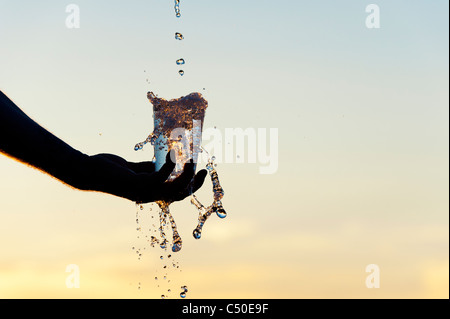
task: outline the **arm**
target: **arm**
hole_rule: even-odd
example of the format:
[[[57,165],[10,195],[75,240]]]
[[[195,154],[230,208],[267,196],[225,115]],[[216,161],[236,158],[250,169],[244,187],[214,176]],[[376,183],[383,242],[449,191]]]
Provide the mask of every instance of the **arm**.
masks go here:
[[[75,149],[43,128],[29,117],[21,110],[5,95],[0,90],[0,151],[8,155],[43,171],[65,183],[77,189],[103,192],[129,199],[140,203],[162,200],[170,201],[181,200],[201,187],[207,172],[203,170],[196,175],[192,164],[186,164],[184,173],[173,182],[165,182],[175,166],[168,155],[166,163],[160,171],[155,172],[153,163],[149,162],[137,163],[131,163],[117,156],[110,154],[102,154],[91,156],[86,155]]]

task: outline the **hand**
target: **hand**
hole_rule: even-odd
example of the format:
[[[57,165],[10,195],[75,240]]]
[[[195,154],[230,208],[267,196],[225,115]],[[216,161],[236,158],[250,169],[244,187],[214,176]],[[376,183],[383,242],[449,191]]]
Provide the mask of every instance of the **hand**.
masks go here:
[[[82,189],[101,191],[129,199],[138,203],[145,203],[157,201],[165,201],[169,203],[182,200],[195,192],[203,185],[207,172],[204,168],[195,175],[194,165],[192,162],[186,163],[182,174],[173,181],[168,182],[167,179],[175,167],[175,163],[170,159],[170,153],[167,153],[166,162],[158,172],[155,172],[155,164],[152,162],[143,162],[137,163],[129,162],[118,156],[111,154],[101,154],[90,156],[88,160],[90,163],[84,167],[90,167],[88,176],[83,179],[89,181],[92,185],[79,185],[75,187]]]
[[[161,170],[155,173],[155,166],[153,162],[131,163],[118,156],[110,154],[101,154],[89,156],[75,149],[43,128],[31,119],[12,101],[0,91],[0,152],[4,153],[45,172],[65,183],[77,189],[103,192],[125,198],[140,203],[146,203],[156,201],[172,202],[181,200],[198,190],[202,185],[207,174],[203,169],[195,176],[194,164],[188,162],[184,168],[184,172],[176,179],[170,182],[166,181],[176,165],[170,159],[169,153]]]

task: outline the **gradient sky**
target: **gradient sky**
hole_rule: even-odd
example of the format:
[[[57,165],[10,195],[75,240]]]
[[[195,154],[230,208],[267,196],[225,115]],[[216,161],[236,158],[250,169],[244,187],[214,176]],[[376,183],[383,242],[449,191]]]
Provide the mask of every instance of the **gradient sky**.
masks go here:
[[[136,204],[109,195],[76,191],[38,171],[0,155],[0,298],[158,298],[172,288],[170,298],[176,298],[182,284],[189,287],[188,298],[449,298],[448,142],[449,68],[448,1],[212,1],[181,1],[182,19],[175,18],[172,0],[120,1],[0,1],[0,89],[37,122],[74,147],[87,154],[112,153],[133,161],[151,160],[153,152],[150,146],[137,153],[132,148],[152,131],[152,108],[145,95],[150,90],[168,99],[199,91],[209,102],[205,124],[224,132],[225,128],[279,128],[279,169],[275,175],[259,175],[258,164],[222,163],[217,168],[226,194],[223,201],[229,218],[208,220],[201,240],[195,241],[191,234],[196,225],[197,213],[188,200],[171,205],[184,243],[182,251],[173,257],[182,271],[171,269],[165,283],[161,278],[166,260],[159,260],[162,250],[148,246],[136,230]],[[366,265],[379,264],[382,284],[378,290],[365,288]],[[365,7],[372,2],[380,6],[381,29],[367,29]],[[65,7],[74,2],[81,9],[80,29],[67,29]],[[70,263],[80,266],[80,289],[66,289],[66,268]],[[150,227],[157,208],[148,204],[140,214],[141,224]],[[197,195],[206,204],[212,199],[209,181]],[[186,60],[184,77],[179,77],[175,60],[182,57]],[[186,36],[182,42],[174,40],[175,31]],[[132,248],[140,248],[143,254],[140,262]],[[158,288],[154,276],[160,277]]]

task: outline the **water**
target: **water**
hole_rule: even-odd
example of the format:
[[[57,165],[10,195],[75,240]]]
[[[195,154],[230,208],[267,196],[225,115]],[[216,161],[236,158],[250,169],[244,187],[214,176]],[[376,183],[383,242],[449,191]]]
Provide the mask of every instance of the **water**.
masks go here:
[[[175,6],[174,6],[176,17],[180,18],[181,17],[180,6],[179,8],[180,2],[180,0],[175,0]]]
[[[181,250],[182,246],[182,241],[181,237],[178,232],[176,223],[170,211],[169,207],[169,203],[162,201],[158,201],[157,203],[161,210],[160,213],[160,225],[159,229],[162,240],[160,247],[164,250],[167,246],[168,242],[165,235],[164,228],[169,220],[172,230],[172,235],[173,239],[172,244],[172,251],[177,252]]]
[[[151,143],[151,145],[154,145],[155,142],[157,137],[154,133],[152,133],[142,142],[136,144],[134,148],[135,152],[136,151],[142,150],[145,145],[149,143]]]
[[[224,191],[220,183],[218,174],[215,168],[217,164],[214,163],[215,158],[213,156],[207,163],[206,168],[210,176],[213,188],[213,203],[207,208],[203,205],[195,195],[191,195],[191,204],[197,208],[198,214],[198,223],[193,232],[194,239],[199,239],[201,238],[204,225],[214,212],[219,218],[223,219],[227,217],[227,213],[223,207],[222,200],[224,196]],[[172,231],[172,252],[179,252],[182,248],[182,240],[180,235],[174,218],[170,211],[169,205],[171,204],[163,201],[158,201],[157,203],[160,209],[159,216],[159,230],[160,240],[153,235],[149,241],[152,247],[159,245],[161,249],[165,249],[171,245],[167,238],[165,228],[169,224]],[[137,226],[137,230],[140,231],[141,227]],[[140,210],[142,210],[144,206],[140,205]],[[137,225],[139,223],[138,218],[136,218]]]
[[[202,231],[205,223],[210,216],[215,212],[218,217],[222,219],[227,217],[227,213],[224,209],[221,201],[224,195],[224,191],[220,183],[219,179],[218,174],[215,168],[214,157],[212,157],[208,162],[206,167],[211,179],[213,186],[213,203],[207,208],[199,201],[195,195],[192,196],[191,202],[197,209],[199,213],[198,219],[198,223],[197,227],[193,230],[193,235],[195,239],[200,239],[202,235]]]
[[[184,286],[179,282],[180,278],[175,274],[181,271],[177,257],[170,248],[169,240],[167,240],[166,247],[160,254],[159,248],[153,252],[149,251],[149,247],[160,247],[160,243],[164,241],[158,239],[160,231],[153,222],[155,217],[158,218],[159,213],[166,214],[166,218],[164,218],[163,224],[166,231],[164,238],[171,224],[165,204],[160,202],[161,208],[158,210],[152,210],[152,206],[157,204],[143,205],[136,205],[136,223],[138,226],[137,231],[139,243],[131,246],[131,250],[136,254],[139,262],[149,262],[149,267],[156,267],[155,272],[150,278],[152,283],[159,291],[159,296],[164,296],[165,299],[174,298],[180,298],[179,291],[176,287]],[[141,293],[145,293],[147,286],[143,280],[139,280],[136,288]],[[146,225],[153,225],[150,228]],[[153,255],[154,259],[149,260]]]
[[[220,183],[217,172],[215,169],[216,165],[214,162],[216,157],[212,157],[208,163],[206,167],[209,173],[213,185],[213,189],[214,199],[217,203],[217,204],[221,206],[220,200],[222,199],[224,195],[224,191],[220,184]]]
[[[216,214],[219,218],[223,219],[227,217],[227,213],[226,212],[223,208],[222,204],[220,200],[217,200],[216,203],[217,211],[216,209]]]
[[[208,172],[212,183],[213,197],[213,203],[206,208],[195,195],[192,195],[191,202],[197,209],[198,213],[198,221],[197,226],[193,232],[194,239],[201,239],[203,228],[206,222],[214,212],[220,219],[226,218],[227,214],[223,206],[222,201],[224,195],[224,191],[221,185],[216,168],[215,159],[213,155],[209,160],[206,166]],[[179,252],[182,248],[182,240],[177,228],[176,222],[169,208],[170,203],[159,201],[157,203],[160,209],[159,216],[159,239],[152,236],[150,243],[152,247],[159,245],[161,249],[165,249],[171,246],[173,252]],[[159,116],[163,116],[163,122],[171,117],[176,117],[187,116],[183,113],[191,114],[192,110],[189,108],[182,109],[178,103],[187,103],[183,98],[176,100],[166,101],[161,99],[157,99],[155,95],[150,92],[149,97],[154,104],[158,105],[159,101],[168,103],[160,112]],[[154,132],[148,136],[145,141],[137,144],[135,148],[137,150],[142,149],[143,146],[149,142],[154,145],[158,135],[166,131],[160,122],[160,127],[155,127]],[[170,225],[172,232],[172,243],[169,242],[165,229],[166,225]],[[173,140],[166,140],[171,145],[166,145],[169,149],[174,148]],[[156,147],[155,152],[160,149]],[[203,100],[193,100],[198,102]],[[184,158],[180,161],[185,162]],[[201,143],[200,139],[197,143]]]
[[[202,129],[205,113],[209,103],[204,99],[200,93],[194,93],[175,99],[167,100],[156,97],[154,93],[148,92],[148,98],[153,106],[153,110],[154,128],[153,133],[156,138],[154,145],[155,163],[156,170],[159,170],[164,164],[166,160],[166,155],[172,148],[174,151],[176,165],[174,170],[170,176],[168,181],[172,181],[182,173],[184,164],[191,158],[196,160],[200,151]]]
[[[153,160],[157,171],[163,164],[161,155],[172,149],[180,151],[185,147],[189,148],[189,144],[179,148],[182,143],[181,139],[176,140],[170,137],[172,130],[182,127],[190,139],[191,147],[194,145],[191,156],[196,159],[199,151],[194,148],[200,148],[204,114],[207,103],[198,92],[176,100],[167,101],[160,99],[153,92],[148,92],[148,98],[153,105],[155,129],[143,142],[138,143],[134,146],[135,151],[142,150],[145,145],[149,143],[154,146],[155,154]],[[155,202],[159,207],[159,238],[152,236],[147,240],[151,247],[158,246],[165,251],[170,247],[173,253],[179,252],[182,248],[182,241],[174,218],[169,209],[170,202],[159,201]],[[215,212],[219,218],[225,218],[227,214],[224,209],[221,201],[224,195],[214,163],[214,157],[212,157],[206,166],[212,182],[213,190],[213,203],[207,208],[201,204],[196,196],[192,195],[191,203],[197,208],[199,214],[198,219],[198,224],[192,235],[197,239],[201,239],[203,227],[207,219]],[[188,158],[179,160],[177,156],[177,165],[167,181],[171,181],[181,174],[183,165]],[[180,5],[180,0],[175,0],[175,13],[177,18],[181,18]],[[185,298],[188,291],[187,286],[181,286],[180,298]],[[143,235],[143,228],[139,224],[138,211],[136,215],[137,231]],[[172,232],[172,242],[169,241],[166,231],[169,225]],[[175,32],[175,39],[180,41],[185,38],[181,33]],[[175,61],[177,65],[185,65],[185,60],[181,58]],[[173,256],[169,254],[166,259],[162,254],[159,259],[165,262]],[[140,259],[142,255],[141,250],[134,248]],[[179,269],[178,265],[171,259],[173,268]],[[169,282],[166,272],[162,277],[164,281]],[[181,68],[178,72],[181,77],[186,73]],[[167,294],[161,294],[162,299],[169,298]],[[167,272],[167,264],[162,267]],[[156,275],[154,280],[159,281]],[[139,290],[142,285],[139,281]],[[171,288],[166,291],[171,293]],[[178,122],[183,123],[180,127]],[[143,210],[142,204],[139,209]],[[158,232],[155,228],[154,232]]]
[[[175,4],[174,6],[176,17],[179,18],[181,17],[180,6],[180,0],[175,0]],[[175,39],[179,40],[183,40],[184,38],[182,34],[178,32],[176,33],[175,34]],[[176,61],[177,65],[183,65],[185,64],[185,60],[182,58],[181,58]],[[185,72],[183,71],[185,70],[179,70],[179,72],[178,72],[180,76],[183,76]]]
[[[182,298],[186,298],[186,294],[188,291],[188,290],[187,286],[183,286],[181,287],[182,291],[180,294],[181,299]]]

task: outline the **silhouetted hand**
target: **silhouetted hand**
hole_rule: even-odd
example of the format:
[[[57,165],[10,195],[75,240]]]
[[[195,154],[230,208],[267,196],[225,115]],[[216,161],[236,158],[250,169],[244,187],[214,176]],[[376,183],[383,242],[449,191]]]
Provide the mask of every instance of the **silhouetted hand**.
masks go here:
[[[89,156],[75,149],[42,127],[30,118],[5,95],[0,90],[0,151],[47,173],[65,183],[77,189],[102,192],[122,197],[140,203],[146,203],[154,201],[164,201],[168,202],[179,201],[198,190],[202,185],[207,174],[205,169],[194,176],[194,164],[187,163],[182,174],[176,179],[170,182],[166,181],[176,165],[171,161],[169,153],[163,166],[159,171],[155,173],[155,166],[153,162],[131,163],[118,156],[110,154],[101,154]]]
[[[89,157],[90,164],[88,164],[90,177],[84,178],[78,188],[89,190],[96,190],[113,194],[140,203],[145,203],[157,201],[164,201],[169,202],[179,201],[194,193],[203,185],[207,172],[204,168],[195,175],[194,166],[192,162],[185,164],[183,173],[179,177],[169,183],[167,179],[175,167],[175,163],[170,159],[170,152],[166,158],[166,162],[158,172],[155,172],[155,164],[152,162],[143,162],[137,163],[129,162],[118,156],[111,154],[100,154]]]

